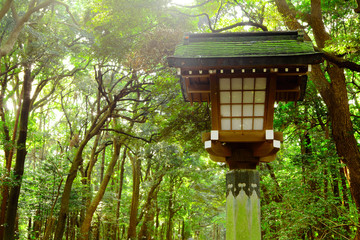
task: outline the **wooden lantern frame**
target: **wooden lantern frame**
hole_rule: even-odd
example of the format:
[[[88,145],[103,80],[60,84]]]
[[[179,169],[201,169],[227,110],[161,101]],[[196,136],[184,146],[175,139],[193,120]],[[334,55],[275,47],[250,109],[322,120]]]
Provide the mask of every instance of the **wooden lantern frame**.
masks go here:
[[[282,133],[273,131],[274,102],[279,101],[298,101],[303,99],[307,78],[307,74],[311,69],[311,65],[321,61],[321,56],[313,50],[311,43],[303,41],[302,32],[272,32],[250,33],[204,34],[191,34],[185,36],[183,45],[179,46],[174,55],[168,59],[170,66],[176,67],[180,80],[185,101],[194,102],[206,102],[211,103],[212,131],[202,134],[206,149],[214,161],[226,162],[231,166],[233,155],[250,155],[246,157],[240,156],[248,161],[255,163],[273,161],[283,139]],[[265,107],[262,130],[221,130],[219,78],[246,78],[267,78]],[[258,52],[258,56],[247,47],[252,44],[262,47],[267,50],[266,54]],[[282,45],[274,50],[274,44]],[[244,119],[242,113],[240,118]],[[242,94],[246,91],[242,89]],[[242,150],[246,149],[246,154]]]

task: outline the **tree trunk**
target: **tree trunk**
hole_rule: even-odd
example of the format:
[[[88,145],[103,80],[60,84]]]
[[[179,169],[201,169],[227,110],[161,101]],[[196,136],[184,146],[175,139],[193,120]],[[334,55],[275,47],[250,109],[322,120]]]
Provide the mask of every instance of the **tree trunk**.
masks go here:
[[[159,232],[160,220],[159,222],[160,208],[158,206],[158,202],[157,200],[155,206],[156,210],[156,214],[155,227],[155,235],[154,233],[155,239],[160,239],[159,236]]]
[[[39,238],[41,231],[42,225],[42,221],[38,218],[35,217],[34,219],[33,228],[33,234],[35,238],[35,239],[39,239]],[[41,215],[40,206],[36,213],[36,216],[41,216]]]
[[[78,168],[83,163],[82,154],[85,147],[92,137],[99,133],[100,129],[104,125],[108,118],[111,114],[115,106],[115,102],[112,102],[107,111],[100,119],[98,122],[94,123],[82,142],[80,144],[73,161],[66,180],[62,196],[60,210],[58,220],[57,227],[55,231],[55,235],[54,240],[62,240],[63,232],[64,234],[66,220],[68,213],[70,196],[72,185],[77,175]]]
[[[158,188],[160,184],[162,181],[164,175],[162,174],[156,178],[147,196],[147,199],[142,211],[144,213],[145,211],[145,215],[144,220],[139,233],[138,239],[140,240],[147,239],[145,240],[150,239],[151,236],[154,236],[153,228],[154,224],[155,209],[154,208],[154,199],[156,202],[157,198]],[[139,222],[141,219],[140,217]]]
[[[32,219],[33,218],[29,217],[28,224],[28,239],[31,240],[32,238],[32,234],[33,234],[31,229],[32,225]]]
[[[91,202],[86,211],[86,214],[83,222],[80,229],[80,238],[78,239],[88,240],[88,236],[91,224],[91,221],[94,213],[97,207],[104,195],[107,186],[113,173],[114,168],[119,157],[120,151],[121,145],[122,147],[122,142],[115,138],[114,141],[114,150],[112,158],[108,166],[103,180],[101,183],[99,190],[94,198]]]
[[[126,153],[126,148],[124,148],[123,155],[120,168],[120,180],[118,193],[117,200],[116,217],[116,229],[117,239],[120,240],[120,230],[119,226],[120,210],[120,206],[122,193],[124,176],[125,167]]]
[[[96,151],[98,149],[98,145],[100,140],[101,134],[97,134],[94,142],[92,148],[90,159],[88,164],[86,167],[85,171],[81,171],[82,175],[82,179],[81,181],[84,186],[84,191],[87,193],[91,192],[91,176],[93,168],[97,160],[97,156]],[[81,210],[80,215],[80,223],[82,224],[84,220],[86,212],[86,210],[89,206],[91,202],[92,194],[85,194],[82,198],[83,203],[85,207]],[[106,148],[103,149],[104,153]]]
[[[30,97],[32,83],[32,79],[30,67],[25,70],[23,86],[23,102],[21,110],[20,124],[19,135],[17,143],[16,164],[15,162],[14,172],[15,180],[17,184],[11,187],[9,197],[8,205],[6,215],[6,223],[4,235],[4,239],[9,240],[13,240],[15,237],[15,228],[17,212],[19,198],[22,178],[24,171],[25,158],[27,153],[26,149],[27,131],[31,100]]]
[[[141,163],[137,156],[131,156],[129,153],[128,155],[130,158],[132,163],[133,183],[133,191],[131,205],[130,213],[130,217],[127,240],[128,239],[132,240],[136,239],[136,228],[138,223],[137,220],[138,210],[139,200],[140,194],[139,196],[140,185]]]
[[[313,67],[313,70],[310,74],[311,79],[315,84],[318,90],[327,106],[332,124],[332,134],[336,147],[337,152],[342,161],[347,165],[349,174],[347,175],[350,185],[350,189],[359,214],[360,212],[360,154],[355,137],[351,120],[346,85],[346,79],[344,74],[344,70],[334,65],[330,65],[327,69],[331,82],[328,81],[319,65]],[[326,32],[322,17],[321,0],[311,0],[311,13],[307,20],[313,30],[313,34],[318,47],[321,49],[325,47],[327,41],[331,40],[330,35]],[[275,0],[279,12],[286,18],[285,22],[289,29],[296,30],[302,28],[289,6],[285,0]],[[358,228],[354,240],[360,240],[360,228]]]
[[[348,210],[350,210],[349,202],[348,191],[348,187],[346,181],[345,171],[346,167],[342,167],[344,168],[340,168],[340,176],[342,188],[342,198],[344,207]]]
[[[353,134],[353,129],[350,117],[345,78],[343,71],[336,66],[332,66],[329,71],[329,73],[331,80],[331,85],[324,89],[320,87],[319,90],[328,108],[332,122],[332,135],[336,146],[337,152],[342,162],[344,162],[347,166],[349,174],[347,175],[350,185],[351,192],[359,213],[360,207],[360,155],[356,140]],[[323,76],[320,67],[316,67],[314,72],[312,75],[315,77]],[[354,239],[360,239],[360,228],[358,228],[356,236]]]
[[[167,226],[166,239],[168,240],[172,240],[173,238],[173,219],[175,212],[173,208],[173,202],[174,198],[173,194],[174,190],[174,177],[170,177],[169,193],[168,208],[168,219]]]
[[[2,81],[0,95],[0,120],[2,124],[5,144],[4,143],[5,163],[5,167],[7,171],[6,174],[10,174],[10,169],[11,163],[10,165],[8,161],[11,159],[9,158],[11,149],[10,135],[6,120],[4,104],[4,99],[7,86],[8,78],[7,74],[6,73]],[[1,189],[1,193],[2,199],[1,198],[0,220],[0,240],[4,239],[3,238],[4,231],[4,227],[6,212],[7,201],[9,192],[8,186],[4,185],[0,188]],[[7,71],[7,69],[4,70]]]

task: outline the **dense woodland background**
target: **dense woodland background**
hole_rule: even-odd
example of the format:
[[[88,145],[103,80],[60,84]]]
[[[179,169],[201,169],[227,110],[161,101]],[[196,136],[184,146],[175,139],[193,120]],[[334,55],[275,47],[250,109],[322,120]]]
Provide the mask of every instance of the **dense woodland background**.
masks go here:
[[[185,32],[305,30],[307,39],[312,40],[317,50],[324,53],[324,64],[312,67],[304,102],[281,104],[277,105],[274,125],[286,138],[275,162],[259,166],[262,185],[262,223],[263,239],[360,239],[359,211],[360,207],[360,98],[359,52],[360,48],[359,13],[360,9],[356,0],[272,0],[198,0],[191,6],[183,6],[164,0],[2,0],[0,4],[0,191],[0,239],[175,239],[225,239],[225,178],[226,166],[211,162],[203,149],[199,133],[210,130],[209,104],[190,104],[183,101],[175,70],[167,66],[166,57],[171,55]]]

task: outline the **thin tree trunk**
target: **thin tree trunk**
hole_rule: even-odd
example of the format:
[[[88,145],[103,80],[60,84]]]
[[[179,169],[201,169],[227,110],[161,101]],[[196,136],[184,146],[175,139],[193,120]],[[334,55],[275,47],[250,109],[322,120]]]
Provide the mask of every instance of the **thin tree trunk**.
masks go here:
[[[84,186],[85,192],[88,193],[91,191],[91,174],[94,166],[97,160],[96,150],[97,150],[100,139],[101,134],[97,134],[95,140],[93,144],[91,153],[90,160],[85,170],[85,171],[80,172],[83,174],[82,179],[81,181]],[[86,210],[90,204],[91,202],[92,195],[90,194],[85,194],[82,198],[83,203],[86,207],[81,210],[80,215],[80,223],[82,224],[84,220],[86,212]],[[103,151],[105,152],[106,147]]]
[[[12,148],[10,143],[10,135],[8,127],[6,121],[6,119],[4,107],[4,102],[5,92],[7,87],[8,77],[6,73],[2,81],[0,95],[0,121],[2,122],[4,138],[5,142],[4,146],[5,160],[5,168],[7,169],[7,173],[5,174],[10,174],[10,169],[7,168],[9,159],[10,152],[10,148]],[[1,195],[2,197],[0,213],[0,240],[2,240],[3,239],[6,210],[7,201],[8,197],[8,188],[5,184],[0,188],[1,190]],[[7,71],[7,69],[4,70]]]
[[[348,187],[346,182],[345,169],[346,167],[342,168],[340,168],[340,174],[342,189],[342,194],[343,204],[348,211],[350,209],[349,202],[348,191]]]
[[[154,235],[153,231],[154,219],[155,212],[154,214],[154,199],[156,202],[157,198],[158,188],[162,181],[164,174],[160,174],[154,182],[154,183],[148,193],[146,202],[143,208],[142,213],[146,213],[145,214],[144,220],[139,233],[138,239],[140,240],[145,239],[150,239],[148,238]],[[140,216],[139,221],[142,220]],[[148,229],[151,228],[151,230]]]
[[[53,229],[53,227],[55,219],[53,215],[54,209],[59,196],[60,196],[60,192],[63,180],[62,178],[57,189],[57,194],[52,205],[51,210],[50,208],[50,213],[46,221],[45,229],[44,234],[43,240],[46,240],[52,238],[49,236],[51,236]]]
[[[103,180],[101,183],[99,190],[94,198],[91,202],[86,211],[86,214],[83,222],[80,229],[80,238],[78,239],[88,240],[88,236],[91,224],[91,221],[94,213],[98,205],[103,197],[105,193],[106,188],[110,180],[114,170],[117,161],[119,157],[120,151],[121,145],[122,147],[122,142],[115,138],[114,141],[114,152],[111,160],[108,166]]]
[[[174,198],[173,194],[174,190],[174,177],[171,177],[170,179],[169,192],[168,209],[168,219],[167,226],[166,239],[168,240],[172,240],[173,238],[173,217],[175,213],[175,212],[173,208],[173,202]]]
[[[155,227],[155,235],[154,233],[155,239],[158,239],[159,235],[159,231],[160,221],[159,222],[160,208],[158,206],[158,202],[157,200],[155,206],[156,210],[156,214]]]
[[[267,163],[265,164],[267,169],[268,169],[270,175],[275,184],[275,188],[274,199],[275,202],[279,202],[278,203],[283,201],[283,197],[281,193],[280,186],[278,182],[275,174],[273,169],[272,168],[270,164]],[[267,190],[266,191],[267,193]]]
[[[140,160],[137,156],[133,156],[130,154],[127,155],[130,157],[132,163],[133,183],[133,189],[131,205],[130,212],[130,217],[127,240],[128,239],[135,240],[136,238],[136,228],[138,223],[137,219],[138,211],[139,200],[140,194],[139,196],[140,184],[141,164]]]
[[[119,226],[120,210],[120,206],[122,194],[123,184],[125,167],[126,153],[126,148],[124,148],[123,155],[120,168],[120,178],[119,189],[117,199],[116,217],[116,229],[117,239],[120,240],[120,230]]]
[[[101,163],[100,172],[100,182],[102,182],[104,177],[104,172],[105,168],[104,164],[105,166],[105,148],[102,155]]]
[[[39,239],[39,238],[41,231],[42,224],[42,220],[39,220],[41,219],[35,217],[33,225],[33,234],[35,238],[35,239]],[[36,213],[36,216],[40,216],[41,215],[41,211],[40,208],[41,208],[40,206]]]
[[[31,229],[32,225],[32,219],[33,218],[29,217],[28,224],[28,239],[31,240],[32,238],[32,234],[33,234]]]
[[[88,132],[84,139],[80,144],[73,161],[68,175],[65,184],[63,192],[58,220],[57,227],[55,231],[55,235],[54,240],[61,240],[64,232],[66,220],[68,213],[70,196],[72,185],[76,177],[79,166],[83,163],[82,154],[85,147],[92,137],[99,133],[100,129],[105,123],[113,110],[115,106],[115,102],[112,102],[107,111],[96,124],[95,122]]]
[[[27,153],[26,149],[27,131],[31,100],[30,97],[32,83],[32,79],[30,67],[25,70],[23,86],[23,102],[21,110],[20,124],[19,135],[17,143],[17,148],[16,161],[14,169],[14,173],[16,184],[11,187],[10,191],[8,204],[6,216],[6,225],[4,235],[4,239],[9,240],[13,240],[15,237],[15,228],[17,212],[19,198],[22,178],[24,171],[25,158]]]

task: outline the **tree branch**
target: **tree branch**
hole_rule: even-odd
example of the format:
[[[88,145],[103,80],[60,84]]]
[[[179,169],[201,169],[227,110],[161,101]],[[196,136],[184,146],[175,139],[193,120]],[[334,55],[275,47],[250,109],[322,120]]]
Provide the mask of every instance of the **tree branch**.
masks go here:
[[[6,0],[6,2],[5,2],[0,10],[0,21],[3,18],[10,8],[13,1],[14,0]]]
[[[296,15],[302,15],[304,19],[304,21],[309,22],[310,16],[306,15],[303,14],[303,13],[296,11],[294,7],[290,7],[287,1],[285,0],[275,0],[275,4],[276,4],[278,10],[282,16],[285,22],[285,25],[291,30],[296,30],[305,28],[298,22]]]
[[[15,26],[11,33],[10,34],[8,39],[4,45],[0,47],[0,58],[7,55],[13,48],[14,45],[24,25],[30,18],[33,13],[43,8],[45,8],[52,4],[54,0],[48,0],[46,1],[41,3],[36,6],[29,8],[27,12],[17,21]]]
[[[200,7],[212,1],[213,0],[208,0],[200,4],[196,5],[186,6],[178,4],[172,4],[175,6],[186,8],[187,8],[191,9]]]
[[[208,22],[208,26],[210,30],[214,33],[218,33],[223,31],[232,29],[239,26],[252,26],[260,28],[264,31],[268,31],[267,27],[261,24],[249,21],[250,22],[242,22],[236,23],[232,25],[219,29],[213,29],[213,26],[212,28],[211,23],[209,15],[207,13],[203,13],[195,15],[193,15],[187,14],[177,10],[172,10],[189,17],[197,17],[204,16],[207,18]]]
[[[318,47],[323,48],[325,47],[326,40],[330,40],[330,36],[327,32],[325,28],[325,25],[323,21],[321,5],[321,0],[311,0],[311,15],[309,23],[313,29],[314,34],[313,34]]]
[[[72,20],[77,26],[79,25],[72,13],[71,13],[69,5],[68,5],[64,3],[59,1],[56,1],[53,3],[61,5],[65,7],[66,11],[70,16]]]
[[[157,135],[158,134],[155,134],[151,135],[149,140],[144,138],[132,135],[128,133],[126,133],[122,131],[115,129],[102,129],[100,130],[107,131],[111,131],[121,134],[128,136],[132,138],[133,138],[145,141],[145,142],[150,143],[153,141],[153,137]]]
[[[261,24],[253,22],[249,21],[251,22],[239,22],[223,28],[215,30],[212,30],[213,33],[216,33],[224,31],[235,28],[235,27],[244,26],[251,26],[259,28],[263,30],[264,31],[268,31],[268,28],[265,26]]]
[[[360,13],[360,0],[356,0],[357,4],[358,5],[356,9],[354,9],[355,14],[356,13]]]
[[[315,50],[323,54],[323,56],[325,59],[341,68],[345,68],[351,70],[351,71],[360,72],[360,65],[350,61],[344,59],[336,56],[333,54],[326,52],[322,50],[317,47],[314,47]]]

